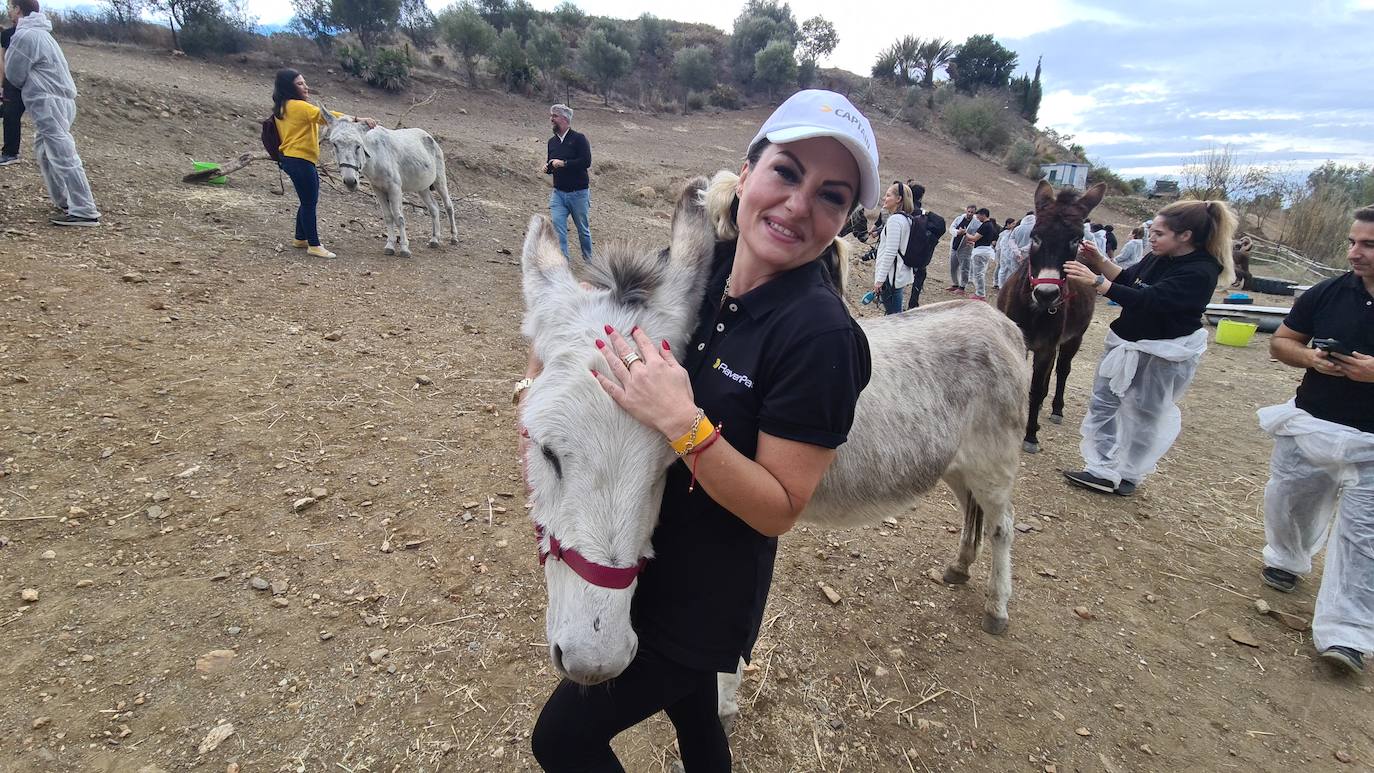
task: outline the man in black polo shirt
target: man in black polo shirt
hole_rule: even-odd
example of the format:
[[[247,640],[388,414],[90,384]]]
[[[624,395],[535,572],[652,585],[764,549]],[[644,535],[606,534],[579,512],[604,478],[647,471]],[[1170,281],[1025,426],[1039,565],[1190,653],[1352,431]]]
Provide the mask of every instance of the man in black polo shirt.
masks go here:
[[[1374,355],[1374,205],[1357,210],[1349,237],[1350,273],[1321,282],[1301,296],[1271,342],[1271,356],[1286,364],[1307,370],[1292,402],[1259,410],[1260,426],[1276,438],[1270,477],[1265,493],[1266,543],[1262,581],[1279,591],[1292,592],[1300,576],[1312,571],[1312,558],[1325,544],[1329,545],[1313,620],[1313,642],[1322,658],[1352,673],[1363,672],[1363,657],[1374,650]]]
[[[567,218],[571,215],[578,231],[580,249],[584,261],[589,261],[592,254],[591,233],[589,223],[589,169],[591,162],[591,152],[589,142],[583,134],[571,129],[573,109],[561,104],[551,106],[549,115],[554,135],[548,141],[547,161],[543,171],[552,175],[554,188],[550,198],[551,217],[564,256],[568,256]]]

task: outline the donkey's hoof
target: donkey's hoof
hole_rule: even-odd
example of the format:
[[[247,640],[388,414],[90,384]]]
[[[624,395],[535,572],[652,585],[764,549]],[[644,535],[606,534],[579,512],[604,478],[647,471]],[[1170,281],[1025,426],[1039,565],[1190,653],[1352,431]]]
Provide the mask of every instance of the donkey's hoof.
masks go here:
[[[440,243],[438,239],[432,239],[427,242],[427,246],[431,248],[435,248],[439,246]]]
[[[1023,452],[1030,454],[1035,454],[1040,452],[1041,448],[1039,442],[1023,441]]]
[[[982,627],[985,632],[994,635],[1000,635],[1006,632],[1009,623],[1008,618],[995,616],[989,613],[985,613],[982,620]]]
[[[454,237],[450,237],[448,241],[450,245],[456,245],[458,244],[458,240],[456,236]]]
[[[408,258],[412,257],[412,252],[408,249],[402,249],[397,252],[397,256],[404,258]]]
[[[1048,416],[1050,422],[1054,424],[1059,425],[1063,423],[1064,418],[1062,414],[1055,414],[1053,413]]]
[[[967,583],[971,576],[965,571],[959,570],[957,567],[951,566],[946,568],[943,577],[943,583],[950,585],[961,585]]]
[[[384,255],[390,256],[395,255],[395,250],[391,247],[384,247],[383,251]]]

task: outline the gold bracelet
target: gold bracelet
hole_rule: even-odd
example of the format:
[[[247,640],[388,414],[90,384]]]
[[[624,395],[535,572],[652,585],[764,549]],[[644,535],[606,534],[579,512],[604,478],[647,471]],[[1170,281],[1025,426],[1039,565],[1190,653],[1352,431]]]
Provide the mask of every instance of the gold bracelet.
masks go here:
[[[714,430],[713,426],[705,417],[704,411],[698,408],[691,427],[687,433],[670,443],[678,457],[684,457],[690,454],[695,447],[707,439]]]

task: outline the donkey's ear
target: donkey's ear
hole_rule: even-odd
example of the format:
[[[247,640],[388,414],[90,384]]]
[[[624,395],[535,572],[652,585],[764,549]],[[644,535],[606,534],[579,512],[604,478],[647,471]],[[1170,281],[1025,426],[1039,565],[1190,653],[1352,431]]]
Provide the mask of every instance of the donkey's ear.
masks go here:
[[[316,103],[327,126],[334,124],[337,119],[333,116],[332,112],[327,109],[322,100],[321,100]]]
[[[708,183],[705,177],[696,177],[689,181],[680,194],[672,220],[670,252],[671,262],[680,265],[695,266],[708,259],[714,249],[714,230],[708,219],[705,202],[705,193]]]
[[[534,215],[528,224],[521,257],[523,281],[527,302],[531,303],[542,297],[550,284],[565,279],[571,283],[571,272],[566,259],[562,254],[557,237],[549,220],[541,215]]]
[[[1102,201],[1105,194],[1106,187],[1105,183],[1099,183],[1089,188],[1077,201],[1076,205],[1085,216]]]
[[[1055,194],[1053,186],[1047,181],[1043,179],[1037,185],[1034,196],[1034,208],[1038,212],[1043,208],[1054,201]]]

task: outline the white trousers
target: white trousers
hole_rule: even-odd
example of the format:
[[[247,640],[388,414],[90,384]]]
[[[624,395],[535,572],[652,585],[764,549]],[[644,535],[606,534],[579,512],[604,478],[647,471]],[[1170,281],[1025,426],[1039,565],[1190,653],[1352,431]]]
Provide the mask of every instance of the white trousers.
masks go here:
[[[1264,564],[1303,576],[1312,572],[1312,558],[1325,547],[1327,552],[1313,619],[1313,643],[1319,651],[1339,644],[1367,653],[1374,652],[1374,435],[1314,417],[1290,403],[1259,410],[1261,427],[1276,438],[1264,503],[1266,543],[1263,554]]]
[[[1177,405],[1194,376],[1207,342],[1207,330],[1200,329],[1193,334],[1177,339],[1127,342],[1109,331],[1103,356],[1095,379],[1089,407],[1080,429],[1082,440],[1080,448],[1088,473],[1117,485],[1124,479],[1138,484],[1155,471],[1159,460],[1168,451],[1181,429],[1181,413]]]
[[[1003,255],[998,257],[996,273],[996,283],[999,288],[1005,288],[1012,275],[1020,265],[1020,261],[1015,258],[1014,254],[1010,251],[1006,251]]]
[[[34,147],[38,167],[54,205],[74,216],[95,219],[100,218],[71,130],[76,114],[75,100],[58,97],[49,97],[26,102],[26,108],[35,123]]]
[[[974,295],[981,296],[987,296],[987,284],[986,277],[988,265],[994,254],[992,247],[976,247],[972,251],[968,260],[963,264],[962,268],[960,285],[971,290]],[[971,280],[972,287],[968,288]]]

